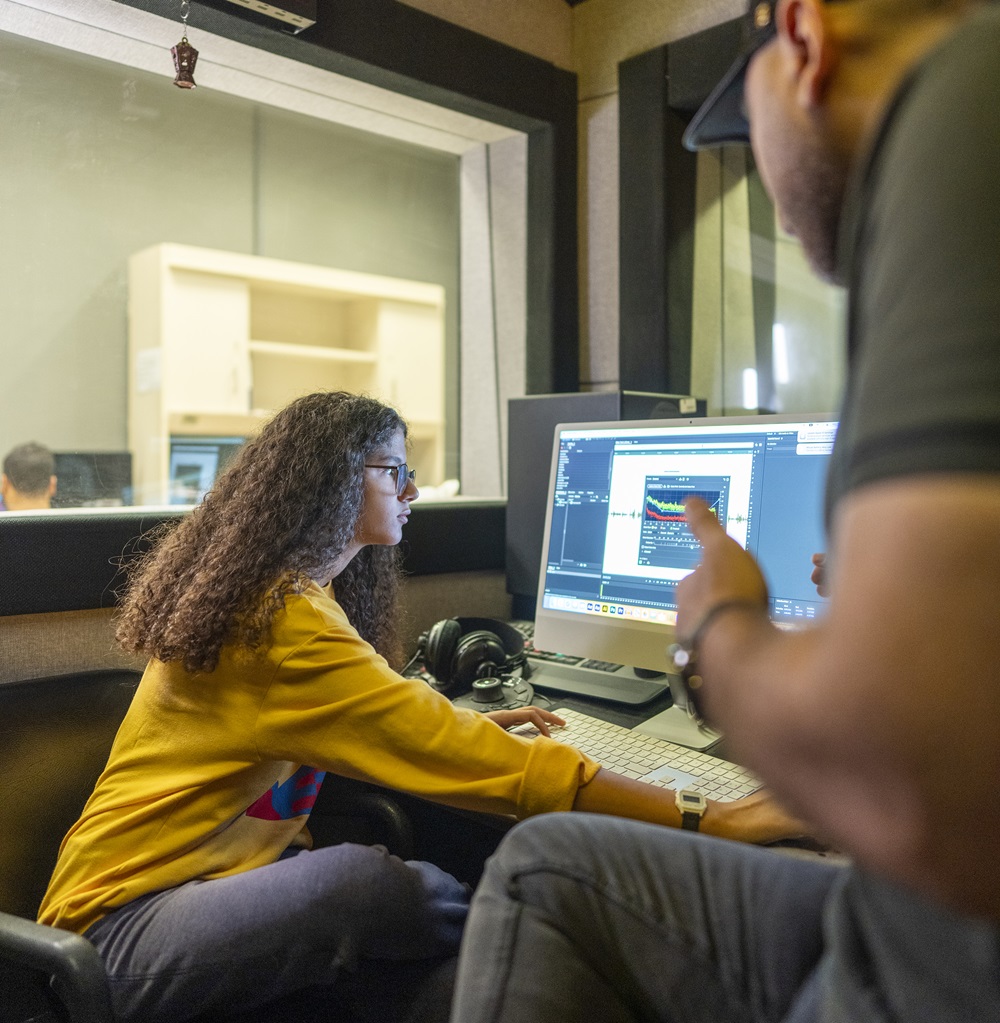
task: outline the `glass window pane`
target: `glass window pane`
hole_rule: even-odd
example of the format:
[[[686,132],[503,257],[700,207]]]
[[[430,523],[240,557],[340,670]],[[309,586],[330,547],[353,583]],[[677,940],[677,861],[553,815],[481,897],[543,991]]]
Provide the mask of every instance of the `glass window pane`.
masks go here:
[[[709,415],[746,414],[753,411],[835,413],[844,381],[843,320],[846,302],[843,290],[821,282],[808,267],[798,241],[782,232],[747,147],[726,147],[699,153],[692,332],[692,393],[707,399]]]
[[[240,437],[256,416],[310,383],[369,390],[397,404],[413,423],[421,483],[436,483],[458,472],[457,381],[461,156],[393,139],[209,89],[177,90],[169,78],[10,33],[0,33],[0,89],[3,99],[0,228],[8,242],[0,252],[0,360],[5,396],[0,411],[0,457],[19,443],[35,439],[59,454],[62,472],[56,504],[130,502],[127,463],[146,460],[150,448],[168,465],[170,434]],[[301,274],[265,286],[208,268],[187,279],[188,293],[202,291],[204,302],[159,310],[155,292],[130,293],[129,259],[164,243],[261,260],[281,279],[285,265],[305,265]],[[333,293],[343,284],[312,277],[309,268],[366,274],[434,288],[440,295],[436,313],[404,290],[377,301]],[[132,340],[136,358],[129,359],[129,309],[145,303],[150,310],[140,329],[169,315],[190,317],[171,324],[171,335],[199,339],[168,355],[150,334]],[[162,417],[167,429],[129,426],[129,409],[154,392],[170,390]],[[322,358],[322,370],[291,368],[293,348],[312,345],[343,349],[347,355]],[[407,340],[439,333],[437,361],[414,357]],[[178,427],[187,413],[204,415],[206,421]],[[359,277],[348,285],[366,293],[372,282]],[[210,418],[243,412],[245,421]],[[174,268],[175,279],[194,271]],[[251,328],[273,335],[252,337]]]

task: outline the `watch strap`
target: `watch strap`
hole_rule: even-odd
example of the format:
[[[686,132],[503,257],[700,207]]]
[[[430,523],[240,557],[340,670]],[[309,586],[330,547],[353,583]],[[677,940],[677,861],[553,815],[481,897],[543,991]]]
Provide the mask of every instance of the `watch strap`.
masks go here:
[[[701,819],[701,814],[688,811],[682,811],[682,828],[686,830],[699,831]]]

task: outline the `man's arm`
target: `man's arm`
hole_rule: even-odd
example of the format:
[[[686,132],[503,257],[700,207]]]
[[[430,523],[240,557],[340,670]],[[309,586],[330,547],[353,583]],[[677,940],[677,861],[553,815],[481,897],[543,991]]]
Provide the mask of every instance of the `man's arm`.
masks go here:
[[[751,608],[734,607],[719,615],[705,631],[698,653],[705,682],[702,694],[710,718],[723,730],[733,751],[824,836],[876,870],[968,909],[1000,918],[1000,890],[992,863],[1000,844],[1000,631],[996,613],[1000,591],[1000,481],[995,476],[932,475],[880,482],[854,491],[842,501],[833,527],[831,604],[823,622],[803,633],[782,633]],[[688,519],[704,549],[703,564],[679,586],[679,633],[688,637],[711,607],[728,599],[760,600],[762,582],[748,554],[728,538],[707,507],[692,501]]]

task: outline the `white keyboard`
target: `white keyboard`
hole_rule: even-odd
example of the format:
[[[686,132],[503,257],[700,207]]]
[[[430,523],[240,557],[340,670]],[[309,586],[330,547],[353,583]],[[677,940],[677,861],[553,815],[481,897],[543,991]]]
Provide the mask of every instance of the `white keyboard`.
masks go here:
[[[719,801],[731,801],[753,792],[762,785],[759,781],[740,767],[727,761],[566,708],[557,708],[552,711],[567,722],[564,727],[550,726],[551,738],[573,746],[599,762],[607,769],[615,773],[652,784],[673,789],[694,788],[709,798]],[[540,734],[531,724],[512,728],[511,733],[533,738]]]

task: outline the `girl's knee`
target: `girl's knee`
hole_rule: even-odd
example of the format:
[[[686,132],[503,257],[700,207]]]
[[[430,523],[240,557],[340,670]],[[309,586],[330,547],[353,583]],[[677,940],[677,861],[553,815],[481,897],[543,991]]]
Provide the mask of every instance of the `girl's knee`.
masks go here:
[[[404,958],[436,954],[449,954],[457,948],[467,913],[470,894],[467,887],[433,864],[418,861],[404,862],[382,848],[346,844],[303,854],[312,858],[308,864],[313,893],[313,909],[326,919],[338,921],[361,937],[362,946],[370,951],[390,945]]]

